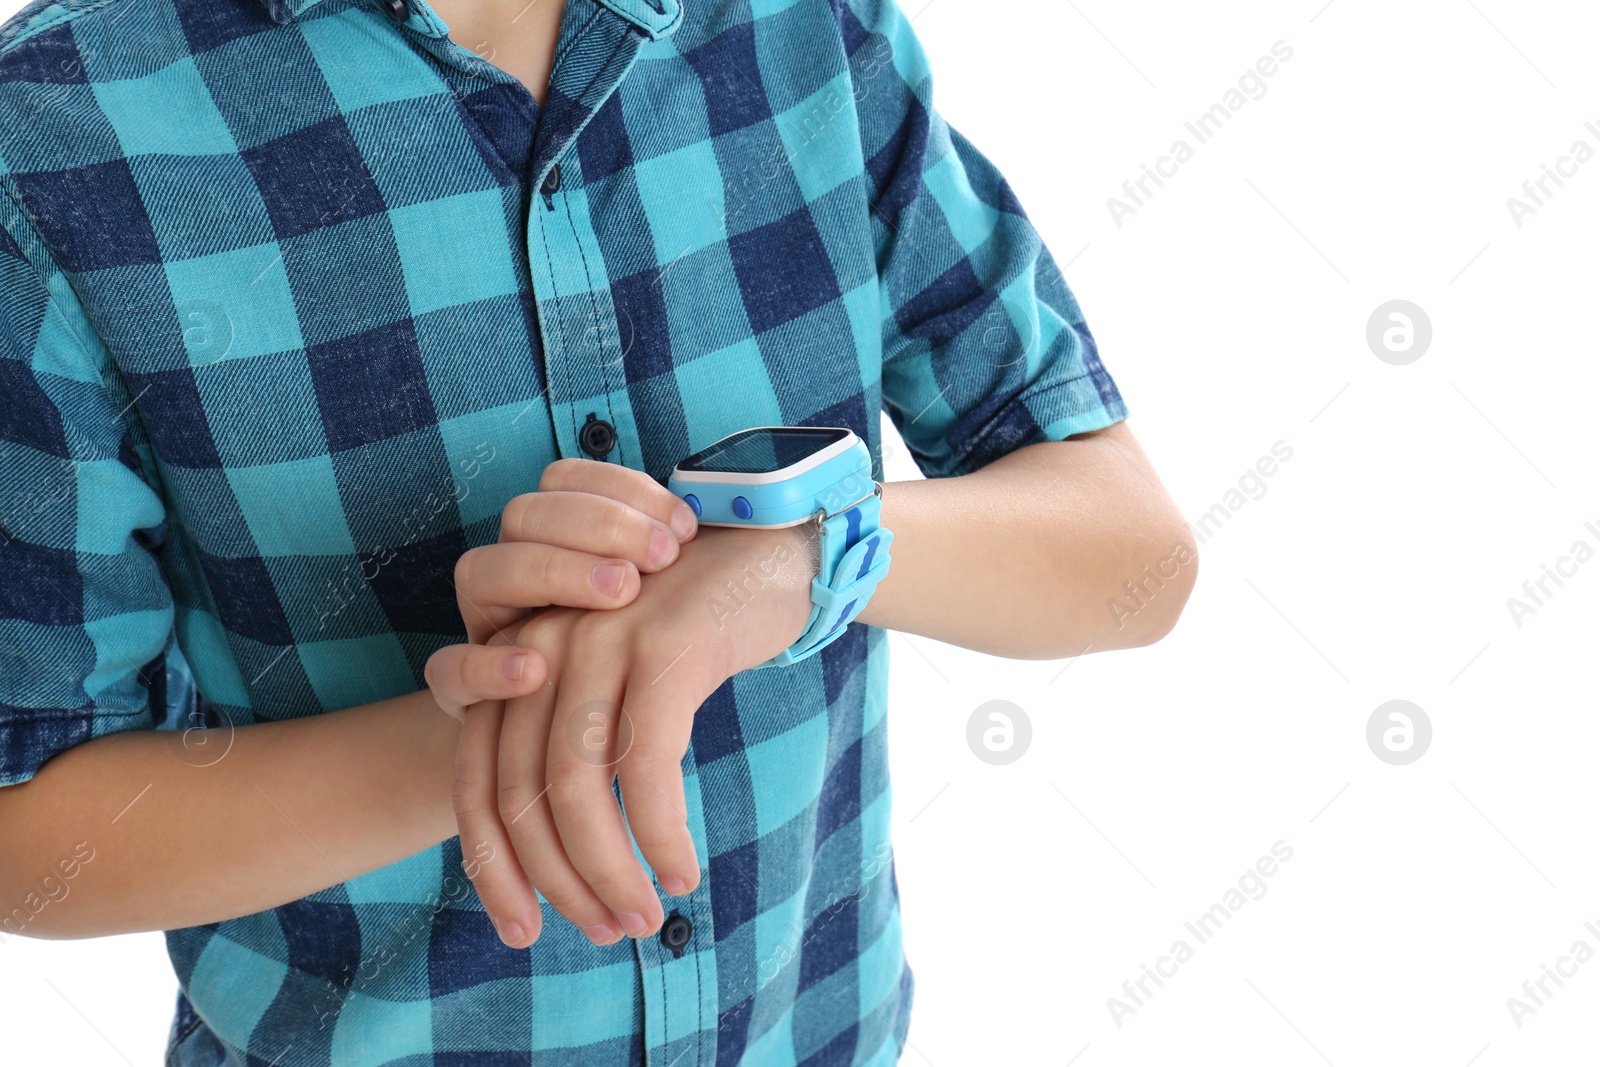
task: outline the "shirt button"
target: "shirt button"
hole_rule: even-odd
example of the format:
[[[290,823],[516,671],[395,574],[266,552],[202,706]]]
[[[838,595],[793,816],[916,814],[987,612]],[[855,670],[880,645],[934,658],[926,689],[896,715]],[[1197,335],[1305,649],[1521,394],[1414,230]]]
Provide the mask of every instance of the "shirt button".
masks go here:
[[[389,16],[397,23],[404,23],[410,18],[411,12],[409,0],[383,0],[383,4]]]
[[[541,190],[544,195],[549,196],[558,192],[561,186],[562,176],[560,165],[556,162],[547,174],[541,186]]]
[[[588,455],[597,459],[604,458],[610,451],[616,442],[616,433],[612,424],[596,417],[595,413],[590,413],[587,420],[579,432],[579,444]]]
[[[680,956],[691,938],[693,931],[692,922],[680,914],[674,913],[663,925],[660,935],[663,944],[673,952],[675,957]]]

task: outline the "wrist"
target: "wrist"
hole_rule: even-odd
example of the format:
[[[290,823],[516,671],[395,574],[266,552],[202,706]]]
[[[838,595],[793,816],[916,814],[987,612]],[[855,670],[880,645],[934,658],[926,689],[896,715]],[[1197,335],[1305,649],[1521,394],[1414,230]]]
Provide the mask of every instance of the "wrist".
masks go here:
[[[455,813],[452,793],[455,779],[457,752],[462,723],[441,709],[429,688],[423,689],[394,700],[393,716],[387,725],[402,742],[402,747],[413,755],[409,773],[400,776],[400,780],[409,780],[412,787],[404,795],[418,798],[419,831],[431,843],[444,840],[455,833]]]
[[[716,627],[728,634],[727,650],[733,655],[729,674],[759,665],[791,645],[803,633],[812,611],[811,582],[818,574],[820,551],[815,532],[807,525],[766,529],[703,526],[696,539],[714,551],[725,547],[738,566],[725,568],[708,593]]]
[[[788,529],[793,534],[798,560],[798,565],[806,578],[806,593],[808,604],[810,595],[809,581],[820,574],[821,545],[819,532],[813,523],[808,522]]]
[[[804,633],[813,609],[811,582],[819,575],[821,551],[818,532],[810,522],[774,531],[788,550],[782,577],[782,610],[772,629],[775,639],[760,649],[751,666],[762,663],[793,645]]]

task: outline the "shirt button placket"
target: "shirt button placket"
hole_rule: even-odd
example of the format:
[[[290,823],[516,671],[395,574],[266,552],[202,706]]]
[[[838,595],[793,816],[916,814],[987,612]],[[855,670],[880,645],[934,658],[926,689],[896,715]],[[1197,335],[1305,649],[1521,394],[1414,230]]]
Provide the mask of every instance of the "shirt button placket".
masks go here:
[[[708,870],[702,868],[702,881],[692,892],[681,897],[662,896],[666,918],[656,938],[634,941],[635,955],[641,972],[648,1067],[710,1067],[718,1061],[718,1013],[720,995],[711,894],[716,891]],[[686,818],[698,857],[710,855],[699,776],[692,773],[685,777]],[[693,764],[693,744],[685,757]]]
[[[705,1031],[715,1031],[718,996],[714,956],[709,945],[709,931],[690,917],[699,916],[708,922],[709,902],[704,884],[688,897],[664,899],[668,914],[655,940],[635,941],[635,953],[640,965],[644,997],[647,1059],[648,1067],[708,1067],[715,1060],[716,1042]]]
[[[627,378],[619,355],[619,332],[597,234],[582,226],[588,214],[563,210],[554,201],[567,183],[560,162],[553,162],[538,185],[527,219],[527,245],[534,300],[543,347],[553,426],[561,453],[626,464],[643,464],[636,441],[628,435],[632,428],[631,412],[616,408]]]

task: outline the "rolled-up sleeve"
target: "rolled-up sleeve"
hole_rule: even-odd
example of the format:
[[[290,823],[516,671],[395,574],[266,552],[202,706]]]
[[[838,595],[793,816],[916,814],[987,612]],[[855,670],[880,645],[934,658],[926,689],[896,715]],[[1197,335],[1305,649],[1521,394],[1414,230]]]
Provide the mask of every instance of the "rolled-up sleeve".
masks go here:
[[[51,757],[92,738],[128,729],[151,728],[164,714],[165,654],[173,628],[173,600],[156,555],[166,531],[161,495],[148,479],[149,458],[125,416],[130,400],[64,275],[56,269],[17,201],[0,188],[0,786],[27,782]]]
[[[1127,410],[1059,267],[1003,176],[991,162],[934,110],[928,57],[895,0],[834,0],[851,70],[875,225],[883,328],[882,388],[884,408],[928,477],[967,474],[1022,446],[1104,428],[1127,417]]]

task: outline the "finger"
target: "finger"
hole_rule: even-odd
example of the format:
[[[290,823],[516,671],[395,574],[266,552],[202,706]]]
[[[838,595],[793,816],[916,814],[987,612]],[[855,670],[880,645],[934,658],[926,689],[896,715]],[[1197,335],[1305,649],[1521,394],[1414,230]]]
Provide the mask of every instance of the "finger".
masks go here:
[[[625,933],[640,938],[659,928],[664,918],[660,898],[637,856],[611,786],[615,764],[630,743],[628,722],[621,718],[620,692],[615,663],[597,662],[601,658],[580,650],[569,658],[559,686],[547,760],[550,808],[566,854],[582,878],[615,915]]]
[[[573,457],[559,460],[546,466],[541,475],[538,491],[581,491],[608,497],[622,502],[672,528],[682,542],[692,539],[698,527],[698,517],[681,499],[646,473],[619,464]]]
[[[669,523],[656,518],[623,501],[589,492],[573,491],[542,491],[515,497],[502,512],[499,540],[537,542],[631,561],[641,571],[648,573],[662,569],[677,560],[680,539]]]
[[[532,884],[552,907],[575,925],[596,945],[607,945],[624,935],[613,912],[591,889],[566,856],[546,798],[545,765],[557,688],[550,684],[535,694],[508,701],[499,743],[499,813],[523,869]]]
[[[483,643],[493,634],[525,617],[528,609],[553,605],[590,609],[612,609],[631,603],[640,590],[640,574],[631,562],[543,544],[514,542],[482,546],[469,550],[458,559],[455,570],[455,583],[459,608],[472,643]]]
[[[701,869],[688,823],[682,766],[695,713],[708,694],[688,663],[673,662],[663,670],[659,663],[640,664],[629,674],[623,708],[634,728],[632,744],[626,756],[618,763],[618,777],[627,823],[640,850],[666,892],[677,897],[690,892],[699,884]]]
[[[466,873],[474,884],[486,912],[503,942],[516,949],[530,945],[540,935],[542,920],[536,895],[516,859],[515,850],[501,823],[497,805],[497,756],[504,713],[502,702],[492,701],[473,706],[466,714],[458,745],[453,799]]]
[[[445,712],[462,721],[469,706],[485,700],[504,700],[538,691],[547,681],[548,666],[544,656],[536,650],[503,645],[457,644],[437,650],[425,663],[425,680],[436,701]]]

